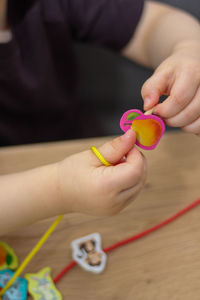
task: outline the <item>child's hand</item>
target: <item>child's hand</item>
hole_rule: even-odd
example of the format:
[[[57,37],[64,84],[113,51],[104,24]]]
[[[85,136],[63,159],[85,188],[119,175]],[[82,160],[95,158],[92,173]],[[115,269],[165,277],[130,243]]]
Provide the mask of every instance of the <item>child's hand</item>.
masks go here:
[[[1,202],[0,221],[0,235],[10,231],[46,218],[70,212],[79,212],[97,215],[111,215],[117,213],[133,200],[144,184],[146,166],[144,157],[137,149],[134,145],[136,137],[132,129],[121,137],[105,144],[99,148],[100,153],[113,165],[120,161],[117,165],[107,167],[103,165],[92,151],[90,150],[71,156],[60,162],[13,174],[0,176],[0,198],[7,200]],[[125,155],[127,160],[122,162]]]
[[[69,157],[58,164],[58,172],[59,176],[58,185],[61,195],[61,214],[68,211],[75,212],[79,212],[97,215],[112,215],[117,213],[132,201],[144,185],[146,165],[145,160],[143,156],[134,145],[136,137],[133,130],[129,130],[126,134],[111,141],[105,144],[99,148],[100,153],[104,156],[106,160],[115,165],[113,166],[104,166],[91,150],[86,151]],[[125,155],[127,160],[116,165],[116,163],[122,160]]]
[[[200,135],[200,43],[191,41],[183,43],[176,47],[172,55],[162,62],[151,77],[145,82],[142,88],[142,96],[144,100],[144,109],[147,110],[155,106],[154,113],[159,115],[166,120],[167,125],[175,127],[181,127],[184,131]],[[168,95],[168,98],[162,103],[157,105],[162,94]]]

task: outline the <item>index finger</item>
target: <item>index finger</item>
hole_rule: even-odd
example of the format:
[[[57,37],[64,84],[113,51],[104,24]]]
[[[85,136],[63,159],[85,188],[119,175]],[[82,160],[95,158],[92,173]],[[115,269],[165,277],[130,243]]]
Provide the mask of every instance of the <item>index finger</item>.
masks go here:
[[[192,100],[194,97],[197,91],[199,83],[197,79],[193,78],[190,73],[182,73],[175,81],[170,92],[170,94],[168,98],[162,103],[157,105],[154,109],[154,113],[159,115],[164,118],[169,118],[173,117],[183,110]]]

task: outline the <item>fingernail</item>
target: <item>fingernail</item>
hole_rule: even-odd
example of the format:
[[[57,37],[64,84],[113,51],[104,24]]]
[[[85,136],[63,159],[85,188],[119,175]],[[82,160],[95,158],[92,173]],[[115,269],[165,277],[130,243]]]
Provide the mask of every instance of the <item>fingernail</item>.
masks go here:
[[[152,101],[151,98],[148,97],[144,99],[144,108],[145,110],[148,109]]]

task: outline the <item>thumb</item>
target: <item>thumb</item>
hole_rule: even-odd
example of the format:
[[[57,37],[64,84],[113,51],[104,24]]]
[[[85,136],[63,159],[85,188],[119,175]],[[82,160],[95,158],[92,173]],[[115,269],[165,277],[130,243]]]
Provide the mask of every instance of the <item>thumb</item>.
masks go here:
[[[126,133],[121,136],[114,139],[106,143],[99,148],[99,151],[102,155],[108,162],[112,164],[116,164],[118,162],[133,148],[136,140],[136,136],[135,132],[131,129],[129,129]],[[97,166],[102,166],[102,164],[98,159]]]
[[[169,74],[167,74],[161,71],[155,73],[143,84],[141,92],[143,100],[144,100],[144,110],[148,110],[154,107],[159,101],[159,99],[162,95],[167,94],[168,89],[169,85]]]

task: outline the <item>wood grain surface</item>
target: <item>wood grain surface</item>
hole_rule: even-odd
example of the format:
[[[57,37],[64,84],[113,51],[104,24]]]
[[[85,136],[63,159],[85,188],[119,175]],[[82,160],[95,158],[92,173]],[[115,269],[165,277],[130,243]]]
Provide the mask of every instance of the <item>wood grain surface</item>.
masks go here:
[[[108,261],[106,269],[101,275],[95,275],[86,272],[77,266],[58,282],[57,286],[63,295],[63,299],[78,300],[112,300],[195,300],[200,299],[200,206],[179,219],[156,232],[138,241],[108,253]],[[48,266],[52,268],[52,273],[54,278],[72,259],[70,242],[75,239],[94,232],[99,232],[102,237],[104,247],[140,232],[162,221],[200,197],[200,138],[179,132],[166,133],[157,148],[152,151],[144,151],[148,165],[148,178],[144,189],[134,202],[117,216],[99,218],[77,214],[66,215],[54,234],[49,239],[27,268],[26,272],[37,272],[42,268]],[[19,171],[60,160],[73,153],[87,149],[92,145],[99,147],[107,138],[83,140],[25,146],[1,148],[0,153],[0,175]],[[35,224],[2,237],[1,240],[8,242],[15,250],[21,262],[51,223],[52,219]]]

